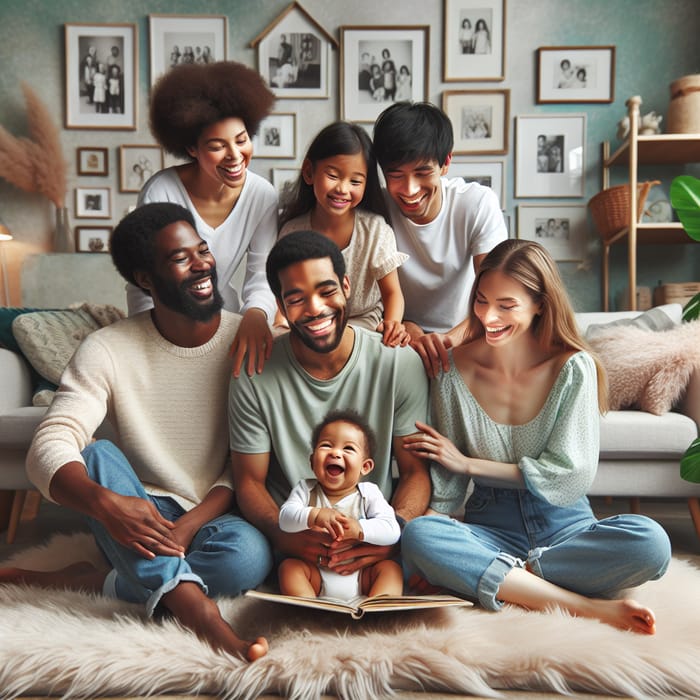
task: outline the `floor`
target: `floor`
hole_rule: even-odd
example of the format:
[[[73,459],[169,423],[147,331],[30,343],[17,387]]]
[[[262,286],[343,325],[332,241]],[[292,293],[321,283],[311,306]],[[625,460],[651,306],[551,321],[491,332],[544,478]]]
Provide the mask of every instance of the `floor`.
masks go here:
[[[693,560],[700,566],[700,542],[693,527],[685,501],[677,500],[666,500],[652,501],[642,500],[641,512],[656,519],[665,527],[673,543],[674,555]],[[45,502],[41,506],[38,519],[21,523],[14,545],[7,545],[4,540],[4,536],[0,536],[0,561],[22,549],[40,544],[51,535],[60,532],[66,533],[86,529],[79,518],[67,510]],[[598,518],[629,511],[628,503],[623,499],[614,499],[610,502],[600,499],[591,499]],[[512,691],[503,693],[504,700],[549,700],[562,697],[556,694]],[[398,693],[395,700],[457,700],[458,696],[451,694],[427,693]],[[591,700],[608,700],[609,696],[579,694],[570,697]],[[173,700],[174,696],[150,696],[149,700]],[[194,696],[177,696],[177,700],[194,700]],[[138,700],[133,698],[111,698],[108,700]],[[210,696],[198,696],[198,700],[204,700]],[[28,697],[23,700],[40,700]]]

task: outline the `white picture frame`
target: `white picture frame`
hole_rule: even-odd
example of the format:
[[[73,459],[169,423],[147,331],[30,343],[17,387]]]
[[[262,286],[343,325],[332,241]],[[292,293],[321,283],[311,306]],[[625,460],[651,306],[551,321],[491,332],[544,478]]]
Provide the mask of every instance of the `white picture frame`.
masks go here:
[[[337,40],[315,21],[311,15],[297,2],[292,2],[279,16],[251,41],[250,46],[258,51],[258,69],[276,96],[282,99],[328,98],[330,81],[330,49],[337,47]]]
[[[552,47],[540,47],[537,51],[537,104],[573,103],[611,103],[614,99],[615,71],[615,46],[556,46]]]
[[[64,24],[65,53],[65,129],[72,129],[135,130],[137,125],[138,63],[138,32],[136,24]],[[95,83],[95,71],[86,68],[89,55],[92,63],[105,66],[99,83]],[[109,80],[116,80],[116,88],[112,87]]]
[[[535,241],[543,245],[557,262],[580,262],[585,258],[586,244],[588,236],[586,206],[582,204],[520,204],[518,208],[517,229],[517,238]]]
[[[344,26],[340,28],[341,43],[340,56],[341,83],[340,90],[340,108],[341,118],[349,121],[373,123],[383,110],[398,100],[427,101],[428,84],[429,26],[421,26]],[[393,87],[387,89],[382,66],[392,63],[394,68],[385,72],[394,74]],[[365,78],[369,74],[369,83]]]
[[[443,82],[502,81],[505,77],[505,52],[506,0],[444,0],[443,9]],[[477,24],[480,28],[478,38],[476,32]],[[482,25],[487,29],[484,35]]]
[[[75,190],[75,218],[111,218],[111,187],[77,187]]]
[[[123,193],[132,192],[139,192],[143,186],[153,174],[163,169],[164,157],[162,148],[156,144],[150,145],[137,145],[129,144],[119,146],[120,187],[119,191]]]
[[[149,14],[150,60],[150,84],[153,85],[160,76],[175,65],[182,63],[204,63],[227,60],[228,56],[228,18],[224,15],[209,15]]]
[[[540,197],[584,197],[586,114],[567,113],[546,116],[540,115],[520,115],[516,117],[515,184],[515,198]]]
[[[262,120],[257,133],[253,138],[253,157],[258,158],[296,158],[296,113],[272,113]]]
[[[505,209],[505,160],[499,160],[486,161],[482,160],[460,160],[452,158],[447,173],[447,177],[462,177],[466,183],[476,182],[492,189],[498,198],[501,209]]]
[[[508,149],[509,102],[510,90],[455,90],[443,92],[442,107],[452,123],[454,135],[454,144],[453,153],[464,155],[491,155],[506,154]]]
[[[288,168],[280,167],[271,168],[271,182],[277,191],[280,198],[289,189],[295,185],[300,173],[300,168],[296,168],[292,167]]]
[[[76,246],[76,252],[83,253],[110,253],[109,243],[112,230],[112,226],[78,226],[75,228]]]

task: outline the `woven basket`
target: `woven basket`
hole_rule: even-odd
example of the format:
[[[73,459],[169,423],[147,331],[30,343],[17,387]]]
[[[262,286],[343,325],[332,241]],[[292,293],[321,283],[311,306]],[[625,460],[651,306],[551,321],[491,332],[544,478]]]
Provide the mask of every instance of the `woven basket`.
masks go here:
[[[630,201],[630,187],[628,183],[603,190],[591,198],[588,203],[592,218],[601,237],[605,240],[609,239],[621,230],[629,225]],[[651,188],[660,181],[646,181],[638,184],[637,205],[637,222],[641,219],[646,199]]]

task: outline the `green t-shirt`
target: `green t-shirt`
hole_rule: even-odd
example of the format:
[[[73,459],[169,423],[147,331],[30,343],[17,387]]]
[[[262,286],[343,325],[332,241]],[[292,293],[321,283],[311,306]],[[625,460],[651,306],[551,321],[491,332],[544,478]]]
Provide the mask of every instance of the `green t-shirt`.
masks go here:
[[[335,377],[324,381],[314,378],[299,365],[292,351],[288,333],[278,338],[262,373],[249,377],[243,373],[238,379],[232,379],[229,391],[229,428],[231,450],[246,454],[271,453],[266,486],[277,504],[281,505],[299,480],[314,477],[309,464],[312,430],[330,410],[353,409],[362,415],[377,434],[377,450],[374,456],[375,467],[366,478],[378,485],[387,499],[391,498],[391,456],[392,438],[416,433],[415,421],[426,421],[428,400],[428,381],[418,354],[410,348],[389,348],[383,345],[379,334],[354,327],[355,342],[348,362]]]

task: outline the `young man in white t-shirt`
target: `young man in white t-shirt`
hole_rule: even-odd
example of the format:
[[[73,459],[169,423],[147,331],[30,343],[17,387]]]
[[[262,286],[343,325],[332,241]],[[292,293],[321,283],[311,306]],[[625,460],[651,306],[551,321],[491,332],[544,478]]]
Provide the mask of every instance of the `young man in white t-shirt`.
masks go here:
[[[492,189],[457,178],[445,178],[451,160],[454,141],[452,123],[444,112],[430,103],[397,102],[383,111],[374,126],[374,152],[386,179],[386,197],[399,250],[411,256],[398,271],[405,300],[405,325],[412,338],[412,345],[421,355],[430,373],[429,356],[446,358],[443,349],[462,342],[465,318],[469,315],[468,299],[480,262],[495,245],[508,237],[504,220],[497,197]]]

